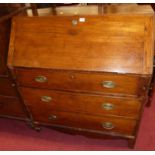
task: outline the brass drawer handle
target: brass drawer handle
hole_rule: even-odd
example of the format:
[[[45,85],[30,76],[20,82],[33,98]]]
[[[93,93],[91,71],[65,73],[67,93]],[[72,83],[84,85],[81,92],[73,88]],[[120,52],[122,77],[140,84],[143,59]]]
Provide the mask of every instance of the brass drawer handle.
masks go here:
[[[56,120],[57,118],[57,116],[55,115],[50,115],[49,118],[49,120]]]
[[[41,96],[41,101],[46,102],[50,102],[52,99],[52,97],[48,96]]]
[[[78,24],[78,20],[74,19],[72,21],[72,25],[75,26]]]
[[[109,88],[113,88],[117,85],[112,81],[105,81],[101,83],[102,87]]]
[[[113,110],[114,109],[114,105],[111,103],[103,103],[102,106],[103,109],[106,110]]]
[[[114,125],[110,122],[104,122],[103,124],[102,122],[102,127],[105,129],[110,130],[114,128]]]
[[[35,81],[41,83],[47,82],[47,78],[44,76],[37,76],[36,78],[35,76]]]

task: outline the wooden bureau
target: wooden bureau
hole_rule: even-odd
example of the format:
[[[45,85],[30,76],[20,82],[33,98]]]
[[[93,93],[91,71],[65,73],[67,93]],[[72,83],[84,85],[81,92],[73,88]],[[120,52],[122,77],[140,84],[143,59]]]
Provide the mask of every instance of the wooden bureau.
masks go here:
[[[104,135],[114,138],[126,138],[132,146],[135,142],[140,121],[142,114],[143,108],[148,99],[148,92],[152,76],[153,64],[153,48],[154,40],[153,31],[154,13],[151,11],[147,13],[106,14],[98,13],[98,15],[71,15],[43,17],[15,17],[13,20],[8,61],[8,66],[16,82],[18,89],[29,112],[32,117],[32,121],[36,129],[41,125],[46,125],[58,128],[71,130],[80,133],[86,133],[100,135],[101,137]]]

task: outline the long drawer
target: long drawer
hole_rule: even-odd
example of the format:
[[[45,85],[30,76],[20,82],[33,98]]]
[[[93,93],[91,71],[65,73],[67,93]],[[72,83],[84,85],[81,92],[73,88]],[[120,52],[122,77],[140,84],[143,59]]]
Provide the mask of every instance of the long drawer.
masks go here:
[[[51,125],[53,124],[66,126],[71,127],[81,128],[91,130],[97,130],[105,132],[115,133],[129,135],[133,135],[136,124],[136,121],[131,119],[118,118],[112,117],[100,117],[89,115],[85,115],[78,113],[72,113],[56,111],[51,111],[41,110],[39,111],[35,108],[31,108],[31,110],[33,117],[35,121],[41,123]]]
[[[27,69],[17,68],[16,70],[16,74],[19,85],[22,86],[41,88],[51,89],[68,90],[79,92],[87,92],[98,93],[113,94],[134,95],[138,95],[143,94],[147,85],[149,80],[141,77],[137,75],[138,76],[120,74],[106,73],[99,73],[79,72],[65,71],[61,71],[42,69]]]
[[[0,116],[6,116],[17,117],[26,118],[26,115],[22,105],[21,104],[18,98],[9,97],[1,96],[0,97]]]
[[[111,115],[124,116],[136,119],[138,118],[139,112],[142,105],[140,100],[134,98],[120,97],[116,97],[101,95],[84,94],[78,93],[74,93],[59,91],[48,90],[42,89],[30,88],[24,87],[20,87],[20,91],[26,104],[37,109],[38,109],[38,111],[52,111],[58,110],[56,111],[77,112],[81,112],[96,115]]]

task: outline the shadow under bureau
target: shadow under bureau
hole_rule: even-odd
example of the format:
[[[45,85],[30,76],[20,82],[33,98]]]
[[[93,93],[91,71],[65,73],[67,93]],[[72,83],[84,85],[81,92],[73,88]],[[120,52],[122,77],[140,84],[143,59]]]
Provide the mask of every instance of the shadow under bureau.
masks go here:
[[[32,121],[34,128],[39,129],[39,125],[46,125],[63,130],[69,130],[73,132],[104,136],[108,136],[112,138],[124,138],[128,140],[130,145],[133,146],[135,142],[142,113],[143,107],[147,101],[149,88],[152,76],[153,62],[153,46],[154,42],[153,35],[153,13],[151,14],[110,14],[104,15],[100,14],[96,15],[62,16],[38,17],[16,17],[13,19],[8,60],[8,65],[16,83],[24,104],[32,117]]]

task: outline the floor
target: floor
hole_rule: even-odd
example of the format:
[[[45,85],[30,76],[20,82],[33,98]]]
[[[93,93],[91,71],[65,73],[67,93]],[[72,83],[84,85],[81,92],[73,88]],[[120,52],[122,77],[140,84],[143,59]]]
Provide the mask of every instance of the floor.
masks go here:
[[[128,147],[127,142],[124,140],[109,140],[93,139],[78,135],[70,135],[55,131],[48,128],[42,127],[42,128],[41,132],[37,132],[27,127],[27,126],[24,122],[13,120],[5,119],[1,118],[0,121],[0,150],[130,150]],[[152,106],[149,108],[146,107],[144,111],[142,121],[141,123],[137,141],[136,143],[135,150],[155,150],[155,94],[153,98]]]

